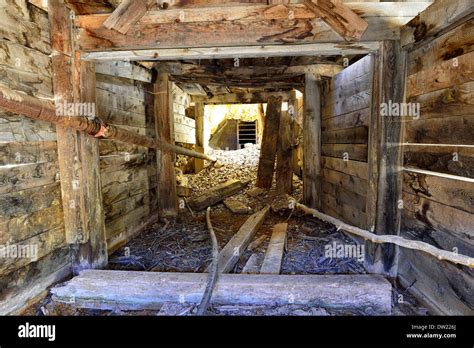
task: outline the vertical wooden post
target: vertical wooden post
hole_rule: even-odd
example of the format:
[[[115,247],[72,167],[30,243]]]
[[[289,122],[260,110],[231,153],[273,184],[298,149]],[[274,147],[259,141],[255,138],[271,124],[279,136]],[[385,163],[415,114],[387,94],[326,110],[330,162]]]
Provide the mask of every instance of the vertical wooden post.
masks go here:
[[[161,151],[157,151],[158,201],[159,216],[176,216],[178,212],[177,205],[175,168],[174,167],[175,157],[174,153]],[[170,83],[168,74],[159,73],[154,87],[155,101],[155,119],[156,135],[158,139],[174,145],[174,136],[173,125],[174,121],[173,114],[173,103]]]
[[[293,168],[292,169],[293,159],[293,153],[292,140],[294,125],[294,121],[293,117],[289,115],[289,112],[282,112],[281,117],[279,133],[279,139],[277,145],[277,154],[276,177],[276,190],[278,194],[291,194],[292,190]]]
[[[378,157],[378,178],[375,231],[380,234],[400,235],[401,209],[399,205],[402,195],[402,150],[401,145],[403,124],[401,118],[397,116],[382,116],[379,109],[383,103],[402,103],[404,99],[405,79],[405,55],[398,41],[382,41],[380,47],[376,73],[378,81],[377,90],[373,90],[380,95],[374,99],[379,101],[374,107],[372,112],[376,112],[378,132],[379,136],[377,153]],[[371,272],[381,273],[393,277],[397,276],[398,254],[398,247],[390,244],[378,245],[367,243],[367,260],[367,266]]]
[[[100,181],[99,151],[98,140],[91,137],[63,127],[57,126],[57,144],[66,240],[70,245],[72,271],[76,274],[84,269],[105,267],[108,258],[102,197]],[[67,103],[90,103],[95,106],[95,67],[93,63],[81,62],[79,53],[75,52],[71,41],[72,21],[72,16],[62,0],[49,2],[49,11],[52,51],[53,82],[56,105]]]
[[[296,146],[300,132],[300,128],[298,122],[299,114],[298,105],[298,101],[296,91],[292,91],[291,96],[289,102],[290,118],[293,121],[292,126],[292,136],[291,140],[292,150],[292,163],[293,173],[298,176],[301,176],[301,170],[299,160],[299,156],[300,146]]]
[[[321,165],[321,91],[320,82],[317,77],[312,74],[305,74],[304,105],[303,136],[303,199],[306,205],[313,208],[319,209],[320,205],[321,179],[320,181]]]
[[[270,97],[267,106],[262,141],[261,150],[258,168],[256,186],[262,188],[271,188],[273,179],[273,175],[275,167],[275,162],[281,115],[282,97]]]
[[[202,153],[204,153],[204,103],[201,101],[195,101],[195,132],[196,140],[195,151]],[[195,173],[199,173],[204,167],[204,160],[195,158],[194,160],[195,166]]]

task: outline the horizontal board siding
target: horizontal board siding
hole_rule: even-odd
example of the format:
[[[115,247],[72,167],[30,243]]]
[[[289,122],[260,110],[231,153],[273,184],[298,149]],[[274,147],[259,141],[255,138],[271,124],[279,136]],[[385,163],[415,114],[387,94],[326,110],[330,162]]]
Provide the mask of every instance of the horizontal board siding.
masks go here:
[[[328,214],[335,216],[348,223],[362,228],[366,227],[366,199],[368,187],[368,143],[370,108],[372,99],[373,69],[373,56],[367,56],[348,67],[334,77],[325,85],[322,109],[322,179],[322,210]]]
[[[408,52],[407,102],[420,103],[420,114],[418,118],[409,117],[405,118],[404,151],[403,195],[402,225],[401,235],[409,239],[420,240],[442,249],[474,257],[474,142],[474,83],[473,62],[474,56],[472,35],[474,28],[474,23],[470,20],[455,26],[452,30]],[[443,261],[422,253],[401,248],[400,253],[399,276],[405,285],[413,285],[411,290],[437,314],[474,314],[474,303],[472,293],[474,286],[474,270]]]
[[[99,145],[100,155],[101,180],[107,238],[109,242],[115,237],[125,231],[133,231],[156,210],[156,157],[155,150],[111,140],[101,140]],[[133,132],[154,137],[155,133],[153,116],[144,104],[153,101],[148,91],[146,83],[130,79],[100,74],[96,74],[97,83],[96,85],[99,116],[108,122]],[[137,210],[141,212],[140,216],[133,213]],[[133,236],[129,234],[123,243]],[[109,243],[110,251],[114,243]]]

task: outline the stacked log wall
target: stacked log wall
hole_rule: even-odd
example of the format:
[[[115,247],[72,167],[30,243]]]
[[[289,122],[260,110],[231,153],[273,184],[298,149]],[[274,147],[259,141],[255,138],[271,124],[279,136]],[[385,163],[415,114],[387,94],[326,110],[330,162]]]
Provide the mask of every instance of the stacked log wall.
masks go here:
[[[55,126],[45,122],[35,121],[19,115],[0,111],[0,315],[19,313],[43,293],[48,286],[62,279],[70,273],[69,249],[66,243],[61,199]],[[47,13],[23,0],[0,1],[0,85],[39,98],[53,100],[52,73],[50,57],[51,51]],[[29,248],[33,255],[37,249],[37,257],[15,257],[11,252],[4,255],[5,247],[12,247],[18,251],[20,246]]]

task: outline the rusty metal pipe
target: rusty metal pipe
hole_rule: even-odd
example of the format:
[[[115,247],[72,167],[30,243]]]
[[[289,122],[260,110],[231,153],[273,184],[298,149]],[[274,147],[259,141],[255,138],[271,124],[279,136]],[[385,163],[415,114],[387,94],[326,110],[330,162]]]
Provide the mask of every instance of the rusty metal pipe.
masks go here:
[[[10,112],[26,116],[30,118],[50,122],[65,127],[74,129],[95,137],[101,137],[107,139],[111,139],[135,145],[167,151],[186,156],[198,158],[213,162],[218,161],[215,158],[207,155],[146,136],[138,134],[116,126],[107,123],[98,118],[90,119],[86,117],[78,116],[70,117],[57,115],[53,103],[41,100],[37,98],[21,94],[2,86],[0,89],[0,108]]]

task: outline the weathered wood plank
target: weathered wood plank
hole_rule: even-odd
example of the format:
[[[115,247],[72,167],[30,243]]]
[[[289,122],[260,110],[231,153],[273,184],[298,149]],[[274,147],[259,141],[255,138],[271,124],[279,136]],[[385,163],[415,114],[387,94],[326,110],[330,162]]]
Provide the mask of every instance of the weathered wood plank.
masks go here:
[[[337,129],[352,128],[362,126],[369,126],[369,120],[370,108],[366,108],[359,110],[355,111],[329,118],[322,119],[322,131],[334,130]]]
[[[462,240],[472,240],[473,236],[472,225],[474,221],[474,215],[465,211],[458,209],[449,206],[423,197],[419,195],[414,195],[407,192],[403,192],[404,211],[405,213],[418,219],[433,228],[455,236]]]
[[[266,207],[249,217],[239,230],[219,253],[218,260],[218,273],[227,273],[232,270],[256,233],[263,223],[270,210],[269,206]]]
[[[399,235],[400,230],[401,212],[399,204],[402,194],[402,174],[400,170],[402,163],[402,147],[393,145],[402,143],[402,125],[400,117],[394,116],[379,117],[378,125],[377,156],[378,173],[377,192],[377,217],[375,231],[388,235]],[[402,52],[399,41],[382,41],[378,59],[376,76],[380,79],[377,83],[378,90],[373,92],[378,94],[377,98],[378,106],[384,103],[400,103],[404,101],[405,95],[405,81],[406,53]],[[393,245],[375,245],[366,243],[366,263],[370,270],[393,276],[397,274],[397,267],[398,249]],[[379,112],[374,115],[380,116]]]
[[[357,15],[356,13],[339,1],[323,0],[311,1],[313,0],[304,0],[304,4],[312,11],[320,16],[331,28],[333,30],[343,37],[346,41],[360,40],[362,36],[368,27],[368,23]]]
[[[54,205],[61,205],[61,196],[59,183],[49,185],[6,194],[0,196],[0,218],[9,219],[13,217],[18,217],[36,212],[45,209]]]
[[[261,274],[280,274],[281,264],[282,260],[286,242],[286,237],[288,225],[287,223],[281,223],[274,226],[273,230],[265,255],[260,271]]]
[[[133,50],[124,50],[101,52],[91,52],[82,54],[83,60],[94,61],[112,61],[128,59],[135,61],[150,60],[170,60],[193,59],[216,59],[233,58],[237,57],[242,58],[273,57],[296,56],[314,56],[314,52],[318,52],[318,55],[324,56],[339,55],[367,54],[378,50],[378,43],[373,41],[367,42],[347,43],[337,43],[295,44],[284,46],[284,50],[280,45],[237,46],[227,47],[222,47],[217,50],[213,47],[177,48],[168,48]]]
[[[0,217],[0,230],[3,232],[0,235],[0,245],[5,245],[8,243],[16,243],[46,232],[52,230],[58,231],[63,228],[63,220],[62,207],[58,204],[24,215],[16,217],[5,217],[7,218]]]
[[[118,61],[116,62],[100,62],[96,64],[96,72],[100,74],[111,75],[117,77],[125,78],[150,83],[152,79],[152,75],[151,71],[145,68],[130,62],[126,61]]]
[[[155,110],[155,130],[157,139],[174,145],[173,114],[173,103],[172,98],[171,83],[167,74],[159,74],[154,85],[154,90],[155,96],[154,100]],[[158,180],[158,186],[159,208],[160,215],[167,216],[173,216],[177,215],[177,206],[176,183],[174,164],[174,154],[167,152],[157,150]]]
[[[56,141],[38,141],[36,142],[14,142],[0,143],[0,166],[7,165],[25,164],[47,162],[57,162],[57,146]]]
[[[412,75],[421,71],[427,69],[436,64],[444,61],[453,59],[459,56],[470,52],[474,50],[474,43],[473,39],[474,35],[474,22],[469,20],[443,35],[440,36],[435,39],[429,45],[424,45],[408,53],[407,60],[407,74]]]
[[[464,116],[430,119],[415,120],[405,123],[405,130],[404,137],[405,142],[412,143],[446,144],[463,145],[474,145],[474,107],[471,115]]]
[[[279,131],[281,120],[282,97],[269,97],[265,118],[265,121],[261,147],[260,157],[258,166],[256,186],[262,188],[269,188],[272,186],[275,164]]]
[[[125,35],[118,35],[102,26],[105,18],[101,17],[96,20],[81,24],[76,32],[79,50],[83,52],[169,48],[185,48],[206,47],[211,40],[214,46],[246,46],[272,44],[279,44],[287,42],[296,43],[346,42],[321,19],[310,19],[292,20],[288,17],[280,20],[265,19],[261,15],[256,18],[244,19],[232,21],[220,21],[189,23],[143,24],[139,23],[131,28]],[[405,23],[404,18],[388,17],[368,17],[369,28],[363,36],[361,41],[396,40],[400,37],[399,27]],[[245,27],[245,35],[241,34]]]
[[[339,130],[334,130],[330,131],[322,132],[322,144],[368,144],[368,127],[363,126],[361,127],[351,128]]]
[[[474,82],[468,82],[463,84],[450,87],[445,89],[439,90],[409,98],[408,103],[420,103],[420,114],[417,120],[424,120],[440,118],[447,118],[459,116],[468,116],[473,115],[474,101]],[[410,122],[411,118],[406,118],[406,122]]]
[[[448,60],[434,65],[428,69],[426,69],[407,77],[407,96],[411,97],[462,84],[474,80],[473,66],[474,56],[474,52],[470,52],[459,56],[454,59]]]
[[[340,216],[340,218],[350,224],[358,227],[364,229],[366,228],[366,224],[367,218],[365,213],[361,211],[356,208],[351,204],[342,203],[338,198],[326,193],[323,193],[321,198],[322,202],[322,209],[328,211],[328,213],[337,212],[336,216]]]
[[[317,209],[320,205],[320,193],[321,157],[322,153],[321,138],[321,103],[322,95],[320,83],[314,75],[306,74],[305,77],[304,103],[303,136],[303,200],[309,206]]]
[[[0,258],[0,274],[4,275],[15,271],[25,266],[42,258],[57,249],[66,246],[65,235],[63,227],[58,228],[60,229],[51,230],[32,237],[14,244],[9,244],[7,248],[13,248],[23,253],[22,256],[12,257],[4,257]]]
[[[469,0],[460,0],[456,1],[446,0],[438,0],[428,7],[422,12],[403,27],[401,33],[401,45],[406,48],[409,48],[416,44],[427,41],[452,25],[464,17],[470,14],[474,11],[474,4]]]
[[[62,280],[71,273],[69,254],[69,247],[63,247],[55,250],[36,262],[32,262],[25,266],[10,274],[0,276],[0,287],[2,290],[0,293],[0,315],[8,315],[17,314],[31,304],[31,302],[41,295],[43,295],[44,289]]]
[[[110,16],[105,20],[103,24],[105,28],[115,30],[122,34],[126,34],[130,27],[140,20],[151,7],[156,4],[156,0],[123,0]]]
[[[204,104],[201,102],[195,102],[195,108],[194,112],[195,120],[195,127],[194,131],[195,137],[195,150],[199,152],[204,153],[204,149],[205,143],[204,139],[205,137],[204,114]],[[204,167],[204,160],[200,159],[194,159],[194,165],[195,173],[199,173]]]
[[[368,180],[368,166],[366,163],[358,161],[345,161],[340,158],[327,157],[323,156],[322,159],[322,167],[328,169],[341,172],[352,176],[359,177],[357,178]]]
[[[199,196],[194,198],[188,202],[191,209],[198,211],[204,210],[208,207],[220,202],[226,198],[233,195],[243,189],[247,184],[246,182],[242,182],[238,180],[230,180],[226,182],[218,185],[204,192]]]
[[[10,193],[40,186],[47,185],[54,183],[58,180],[59,174],[57,163],[45,162],[38,163],[10,166],[0,166],[0,194]]]
[[[459,209],[463,210],[467,212],[474,213],[474,179],[470,179],[432,172],[414,169],[406,168],[404,172],[403,189],[406,192]]]
[[[366,197],[362,196],[347,189],[341,186],[340,186],[324,181],[322,183],[322,192],[335,198],[337,203],[344,204],[352,206],[361,212],[366,212]]]
[[[474,275],[472,271],[466,267],[461,267],[453,265],[448,262],[440,261],[428,255],[421,255],[415,251],[403,249],[400,254],[399,275],[404,287],[408,288],[412,285],[410,292],[417,297],[419,301],[429,309],[431,313],[438,315],[472,315],[474,304],[471,294],[474,287]]]
[[[279,140],[277,145],[276,168],[276,189],[279,194],[291,194],[293,187],[293,170],[292,166],[293,162],[293,142],[294,144],[293,136],[296,123],[292,117],[286,112],[282,112],[281,117],[279,133]]]
[[[326,181],[335,185],[343,187],[348,190],[356,193],[360,195],[365,197],[367,193],[367,187],[368,183],[367,180],[363,179],[343,173],[327,169],[322,169],[321,174],[322,178]]]
[[[404,167],[411,167],[449,174],[461,176],[469,178],[474,178],[474,148],[466,146],[452,146],[413,144],[404,144]]]
[[[328,308],[344,308],[361,309],[371,307],[377,314],[391,314],[391,284],[379,275],[279,275],[221,274],[214,290],[211,302],[217,304],[289,304],[290,298],[294,304],[306,304],[311,303]],[[184,297],[184,303],[199,303],[205,290],[207,275],[196,273],[181,274],[175,273],[110,271],[97,271],[89,270],[76,277],[65,286],[52,288],[53,300],[59,302],[69,302],[74,297],[76,306],[83,307],[100,308],[159,309],[164,302],[177,302]],[[111,287],[118,291],[111,292]]]
[[[73,272],[76,273],[85,268],[103,267],[107,262],[105,234],[105,228],[100,181],[99,152],[99,140],[73,130],[57,125],[58,143],[58,154],[66,240],[71,246],[71,260]],[[48,7],[52,48],[53,84],[56,103],[75,102],[96,103],[95,69],[93,63],[80,61],[80,56],[74,50],[72,39],[72,17],[63,0],[48,2]]]
[[[343,159],[345,158],[349,160],[367,162],[368,154],[367,155],[368,150],[368,146],[364,144],[322,144],[322,156],[334,157]]]

